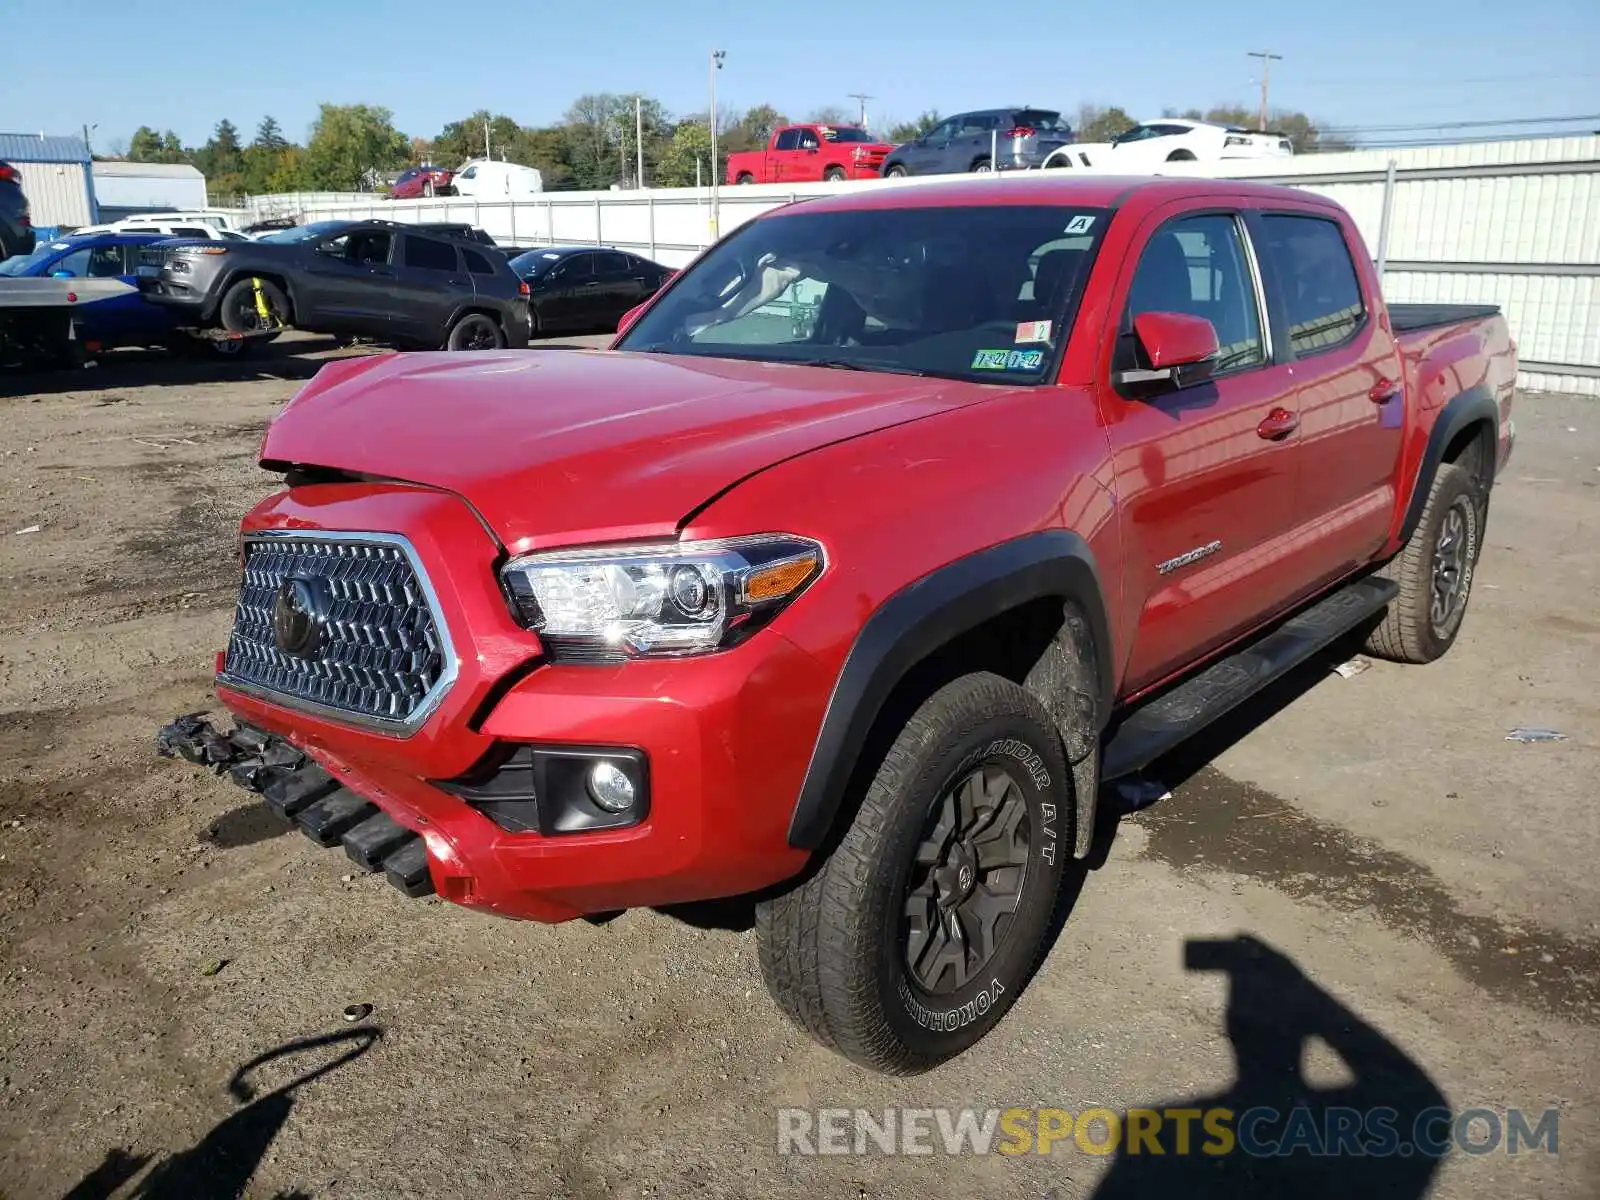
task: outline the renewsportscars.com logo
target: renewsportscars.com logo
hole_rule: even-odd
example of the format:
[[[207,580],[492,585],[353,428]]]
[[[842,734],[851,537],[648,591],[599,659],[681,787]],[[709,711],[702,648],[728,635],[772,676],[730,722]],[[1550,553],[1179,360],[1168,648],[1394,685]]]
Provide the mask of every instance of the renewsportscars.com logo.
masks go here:
[[[1405,1117],[1395,1108],[1315,1107],[1276,1108],[1182,1108],[1113,1110],[1095,1106],[1075,1112],[1058,1108],[1018,1107],[1003,1109],[940,1108],[912,1109],[783,1108],[777,1111],[778,1155],[1044,1155],[1062,1149],[1096,1155],[1177,1155],[1280,1157],[1302,1154],[1314,1157],[1443,1157],[1450,1154],[1558,1153],[1559,1110],[1548,1109],[1532,1114],[1516,1108],[1500,1111],[1482,1107],[1454,1110],[1435,1106]]]

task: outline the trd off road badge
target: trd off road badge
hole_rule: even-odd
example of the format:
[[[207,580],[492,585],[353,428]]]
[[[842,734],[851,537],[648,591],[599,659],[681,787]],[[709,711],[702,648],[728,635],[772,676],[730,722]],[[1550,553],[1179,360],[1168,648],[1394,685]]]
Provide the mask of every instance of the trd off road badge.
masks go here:
[[[1164,576],[1178,569],[1195,563],[1218,552],[1222,546],[1220,540],[1215,540],[1204,545],[1197,547],[1158,564],[1157,569],[1159,574]]]

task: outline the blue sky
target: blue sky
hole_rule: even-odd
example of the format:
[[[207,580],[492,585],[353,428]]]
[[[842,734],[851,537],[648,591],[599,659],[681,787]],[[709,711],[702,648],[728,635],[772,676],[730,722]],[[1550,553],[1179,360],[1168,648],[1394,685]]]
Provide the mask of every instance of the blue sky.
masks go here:
[[[30,51],[8,53],[0,95],[0,131],[68,134],[93,124],[97,150],[128,137],[140,123],[175,130],[188,145],[205,141],[218,118],[230,117],[248,137],[263,114],[275,115],[289,137],[302,140],[321,100],[386,105],[407,134],[432,136],[447,122],[484,107],[532,125],[556,121],[572,98],[586,91],[644,91],[678,114],[706,108],[708,49],[729,52],[718,82],[719,108],[769,102],[796,118],[826,103],[854,108],[848,93],[870,92],[869,119],[877,127],[933,107],[946,113],[1012,102],[1074,110],[1083,101],[1120,104],[1136,117],[1223,101],[1256,102],[1256,64],[1245,51],[1269,49],[1285,56],[1273,64],[1272,101],[1344,126],[1600,113],[1600,3],[1595,0],[1498,0],[1475,10],[1457,0],[1355,0],[1318,4],[1242,0],[1224,5],[1157,0],[1140,3],[987,7],[967,0],[813,0],[812,4],[731,6],[723,0],[605,0],[601,3],[450,5],[434,0],[280,0],[266,6],[222,6],[197,24],[120,0],[56,0]]]

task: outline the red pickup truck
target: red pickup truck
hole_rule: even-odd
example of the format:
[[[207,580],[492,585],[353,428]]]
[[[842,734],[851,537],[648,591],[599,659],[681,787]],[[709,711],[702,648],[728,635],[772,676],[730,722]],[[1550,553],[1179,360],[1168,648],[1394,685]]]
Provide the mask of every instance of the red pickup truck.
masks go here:
[[[773,131],[766,149],[728,154],[725,182],[734,184],[812,182],[852,179],[877,178],[884,158],[894,146],[876,141],[861,126],[808,124],[783,127]]]
[[[876,1070],[916,1072],[968,1048],[1003,1016],[1034,970],[1068,870],[1089,851],[1101,781],[1133,773],[1346,633],[1393,660],[1423,664],[1447,652],[1462,626],[1495,478],[1511,453],[1515,347],[1496,309],[1387,306],[1358,232],[1342,208],[1307,192],[1230,181],[1038,177],[840,195],[780,208],[738,227],[633,314],[611,349],[374,356],[326,364],[268,427],[260,462],[284,483],[243,520],[238,611],[215,681],[234,728],[186,716],[161,731],[157,747],[231,774],[326,844],[405,889],[509,917],[554,921],[720,897],[751,896],[765,979],[782,1010],[819,1041]]]

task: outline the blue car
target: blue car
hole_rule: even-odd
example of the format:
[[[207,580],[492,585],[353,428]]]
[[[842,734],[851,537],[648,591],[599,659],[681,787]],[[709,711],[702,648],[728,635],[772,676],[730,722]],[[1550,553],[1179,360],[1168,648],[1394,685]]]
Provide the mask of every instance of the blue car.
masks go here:
[[[9,258],[0,263],[0,276],[43,278],[119,278],[133,289],[128,294],[99,301],[80,310],[81,337],[90,350],[130,346],[184,346],[191,341],[180,330],[181,315],[146,300],[138,290],[137,273],[143,248],[170,239],[165,235],[129,233],[102,233],[40,242],[31,254]]]

